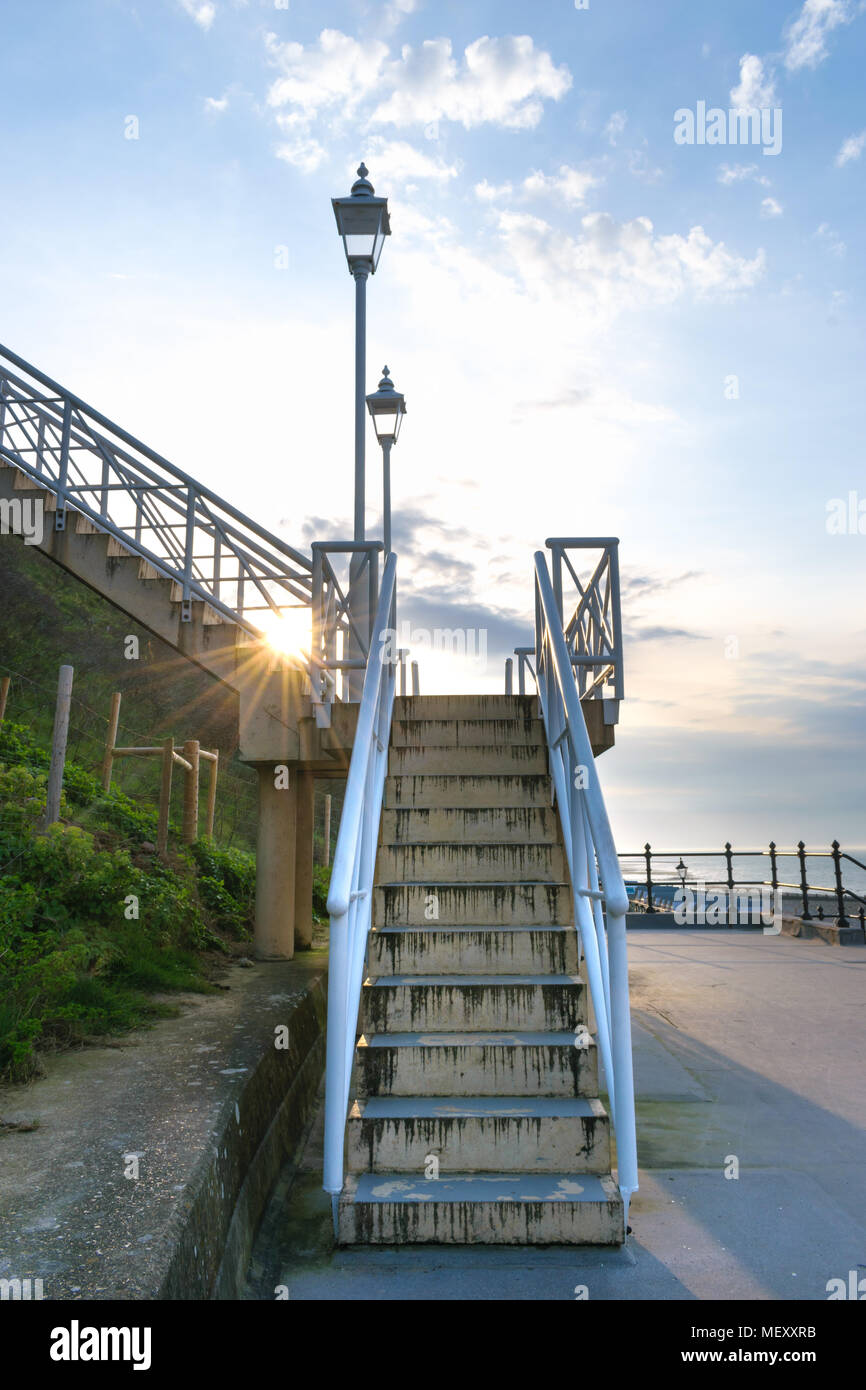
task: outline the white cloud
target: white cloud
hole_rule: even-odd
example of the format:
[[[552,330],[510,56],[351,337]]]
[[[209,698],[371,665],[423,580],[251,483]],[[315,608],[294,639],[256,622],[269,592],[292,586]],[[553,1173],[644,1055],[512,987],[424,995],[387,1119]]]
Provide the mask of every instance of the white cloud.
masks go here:
[[[571,74],[564,65],[556,67],[547,51],[536,49],[530,35],[495,38],[483,36],[467,46],[461,65],[454,59],[451,41],[446,38],[427,40],[415,48],[408,44],[403,47],[400,59],[388,65],[384,75],[384,84],[391,88],[391,95],[376,108],[371,118],[372,124],[421,124],[443,119],[461,123],[466,129],[486,123],[498,124],[511,129],[533,129],[542,118],[544,100],[560,100],[572,85]]]
[[[384,16],[386,26],[390,29],[396,28],[405,18],[414,13],[419,7],[419,0],[389,0],[385,7]]]
[[[821,242],[830,254],[840,258],[846,254],[847,249],[846,245],[827,222],[820,224],[815,233],[815,238]]]
[[[484,202],[492,202],[512,196],[514,186],[509,181],[499,185],[492,185],[485,179],[474,186],[474,191],[477,198]]]
[[[383,181],[390,179],[402,182],[408,179],[429,179],[442,182],[446,182],[456,177],[459,172],[457,165],[448,165],[440,158],[434,158],[404,141],[388,141],[381,137],[374,137],[371,146],[371,152],[376,161],[377,172],[381,173]]]
[[[843,167],[848,163],[859,159],[866,147],[866,129],[857,135],[852,135],[844,141],[836,158],[835,163],[837,167]]]
[[[359,41],[336,30],[321,31],[317,44],[306,46],[296,42],[281,42],[275,34],[268,34],[265,41],[271,60],[284,73],[271,85],[267,102],[273,107],[290,106],[310,121],[323,110],[339,105],[342,115],[351,118],[363,100],[381,81],[383,65],[388,55],[387,45],[378,40]]]
[[[570,206],[576,206],[585,203],[587,194],[591,188],[600,184],[602,180],[585,170],[579,170],[567,165],[561,165],[557,175],[548,175],[536,170],[523,181],[523,190],[531,196],[558,196]]]
[[[627,123],[627,113],[624,111],[617,111],[612,114],[604,128],[604,133],[611,145],[615,146],[617,142],[617,138],[622,134],[626,127]]]
[[[608,312],[647,303],[670,303],[690,293],[698,298],[722,296],[753,287],[763,274],[766,261],[762,250],[751,260],[734,255],[720,242],[714,243],[701,226],[694,226],[686,236],[675,234],[656,236],[652,222],[643,216],[622,224],[606,213],[586,214],[581,221],[581,234],[575,238],[530,215],[502,212],[499,217],[500,229],[509,253],[529,284],[539,292],[560,296],[568,285],[580,285],[586,295],[594,296],[598,307]]]
[[[216,6],[209,0],[181,0],[182,9],[206,32],[211,26],[216,14]]]
[[[771,219],[782,216],[784,210],[781,204],[773,197],[767,197],[762,201],[760,214],[763,219]]]
[[[321,165],[326,156],[326,151],[317,140],[304,133],[285,142],[276,148],[277,157],[306,173],[312,173]]]
[[[724,186],[729,186],[736,183],[748,180],[765,187],[770,187],[770,180],[765,176],[760,174],[757,165],[732,165],[722,164],[717,177],[717,181]]]
[[[850,23],[855,16],[848,0],[806,0],[799,16],[790,26],[785,34],[784,62],[787,69],[793,73],[805,67],[815,68],[827,57],[826,34],[841,25]]]
[[[731,107],[735,109],[772,107],[776,101],[774,81],[772,73],[765,73],[763,60],[756,55],[747,53],[740,59],[740,80],[739,85],[731,89],[730,96]]]
[[[228,108],[229,102],[229,96],[225,95],[219,99],[210,97],[206,98],[204,102],[204,111],[208,114],[218,114],[223,112]]]

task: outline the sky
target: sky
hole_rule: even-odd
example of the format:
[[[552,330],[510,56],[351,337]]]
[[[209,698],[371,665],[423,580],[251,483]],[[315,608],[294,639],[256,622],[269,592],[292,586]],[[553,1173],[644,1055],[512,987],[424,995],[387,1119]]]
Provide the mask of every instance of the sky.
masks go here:
[[[349,190],[362,157],[378,194],[389,196],[392,233],[368,290],[368,390],[386,363],[408,402],[405,426],[391,463],[401,614],[415,633],[423,692],[502,690],[505,655],[532,640],[533,554],[552,535],[619,537],[626,683],[615,747],[598,765],[620,849],[787,843],[866,845],[866,604],[863,184],[866,171],[866,6],[858,0],[701,0],[444,1],[280,0],[4,0],[0,106],[6,197],[0,244],[0,340],[297,547],[352,534],[354,296],[329,201]],[[460,661],[426,647],[424,631],[463,628],[487,660]],[[381,534],[380,465],[372,433],[368,441],[368,533]],[[766,113],[756,144],[736,140],[746,132],[705,113],[743,107]]]

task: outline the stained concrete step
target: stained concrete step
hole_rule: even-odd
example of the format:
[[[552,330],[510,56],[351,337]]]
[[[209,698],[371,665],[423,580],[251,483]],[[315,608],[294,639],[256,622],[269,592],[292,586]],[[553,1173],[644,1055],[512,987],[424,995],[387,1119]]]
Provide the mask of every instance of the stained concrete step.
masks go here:
[[[389,776],[386,780],[384,802],[385,810],[399,808],[414,810],[438,808],[464,810],[478,808],[525,809],[539,807],[550,808],[552,804],[551,781],[546,771],[542,773],[434,774],[415,773]]]
[[[370,935],[367,955],[368,973],[373,976],[408,974],[419,976],[442,974],[508,974],[578,973],[578,939],[573,926],[548,927],[522,926],[483,928],[477,926],[416,928],[396,926],[377,928]]]
[[[465,747],[390,747],[388,770],[391,776],[418,774],[450,774],[465,775],[492,774],[509,775],[542,774],[548,770],[548,750],[544,742],[530,743],[522,742],[516,745]]]
[[[356,1050],[357,1098],[376,1096],[514,1096],[559,1097],[596,1096],[598,1092],[597,1046],[585,1033],[512,1031],[483,1034],[434,1032],[361,1034]]]
[[[540,718],[540,706],[536,696],[516,696],[481,694],[397,697],[394,703],[394,720],[433,720],[437,721],[490,719],[503,720]]]
[[[362,1030],[379,1032],[428,1030],[459,1032],[487,1032],[496,1028],[549,1032],[573,1030],[586,1021],[584,983],[577,975],[459,976],[451,974],[438,976],[387,976],[365,979],[361,996],[360,1017]]]
[[[559,844],[558,821],[550,806],[510,807],[491,806],[474,808],[460,807],[432,807],[385,810],[382,817],[381,840],[383,845],[459,842],[466,844]]]
[[[373,926],[475,925],[480,926],[542,925],[568,925],[573,919],[571,887],[565,883],[499,883],[486,884],[403,884],[378,886],[373,889]]]
[[[440,1179],[450,1172],[479,1171],[596,1173],[602,1175],[610,1172],[610,1123],[603,1105],[597,1098],[483,1097],[403,1097],[387,1096],[354,1101],[350,1109],[347,1131],[347,1165],[350,1172],[410,1172],[417,1176],[429,1170],[431,1154],[438,1160]]]
[[[402,1174],[366,1174],[349,1174],[339,1205],[339,1244],[359,1243],[404,1245],[418,1243],[463,1244],[576,1244],[611,1245],[623,1242],[623,1205],[619,1194],[611,1178],[563,1173],[516,1173],[453,1174],[431,1181]]]
[[[391,747],[431,748],[436,747],[461,748],[498,747],[506,745],[540,744],[545,741],[544,726],[540,718],[529,717],[496,719],[431,719],[411,717],[392,721]]]
[[[424,883],[515,883],[524,882],[561,883],[567,878],[567,872],[563,852],[558,846],[539,844],[480,844],[468,845],[458,842],[432,844],[393,846],[381,846],[377,858],[376,881],[381,884]]]

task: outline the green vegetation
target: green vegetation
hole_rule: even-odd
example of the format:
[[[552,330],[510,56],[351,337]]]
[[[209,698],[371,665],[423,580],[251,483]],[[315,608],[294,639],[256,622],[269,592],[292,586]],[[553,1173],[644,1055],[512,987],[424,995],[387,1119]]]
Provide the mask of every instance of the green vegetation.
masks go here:
[[[38,1049],[66,1046],[142,1024],[151,1018],[176,1012],[162,996],[177,990],[211,992],[215,968],[229,955],[241,953],[251,930],[255,879],[254,856],[238,849],[220,849],[209,841],[171,850],[168,864],[155,855],[156,811],[113,789],[106,794],[95,777],[74,761],[66,761],[60,823],[41,830],[49,753],[22,725],[7,723],[0,727],[0,1078],[22,1081],[38,1071]]]

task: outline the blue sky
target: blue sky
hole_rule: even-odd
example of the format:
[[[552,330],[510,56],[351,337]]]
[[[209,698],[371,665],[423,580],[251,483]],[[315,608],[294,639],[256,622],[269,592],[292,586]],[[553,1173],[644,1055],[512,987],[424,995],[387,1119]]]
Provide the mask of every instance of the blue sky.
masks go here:
[[[410,407],[394,463],[395,540],[401,553],[402,614],[417,626],[478,627],[488,632],[488,667],[460,666],[421,650],[424,689],[501,689],[504,654],[530,636],[532,551],[550,534],[619,535],[624,586],[626,692],[616,748],[602,763],[615,829],[624,849],[648,839],[686,845],[798,839],[866,844],[863,764],[866,534],[829,534],[827,505],[854,492],[866,514],[863,205],[866,164],[866,14],[859,0],[707,4],[605,0],[517,3],[310,3],[263,0],[73,0],[41,7],[5,0],[0,83],[7,211],[0,247],[0,339],[294,543],[350,533],[352,470],[352,295],[328,199],[347,190],[361,156],[391,203],[393,234],[369,293],[370,389],[386,360]],[[782,113],[782,146],[676,144],[675,112],[750,104]],[[378,526],[378,476],[370,440],[369,528]]]

